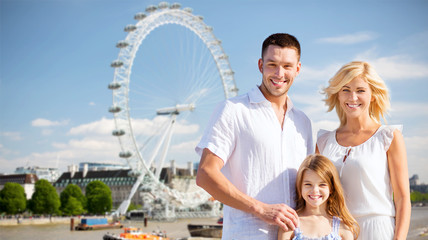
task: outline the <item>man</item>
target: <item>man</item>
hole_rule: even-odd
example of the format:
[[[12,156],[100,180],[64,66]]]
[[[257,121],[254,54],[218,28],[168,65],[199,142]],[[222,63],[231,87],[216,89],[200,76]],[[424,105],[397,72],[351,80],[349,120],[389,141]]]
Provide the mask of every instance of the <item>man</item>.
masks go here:
[[[259,69],[262,74],[262,83],[246,94],[227,100],[217,107],[205,132],[195,151],[202,155],[196,179],[198,185],[203,188],[216,199],[225,204],[224,210],[223,239],[276,239],[278,226],[286,230],[295,228],[298,223],[298,216],[294,210],[295,180],[298,167],[307,155],[313,152],[311,123],[305,114],[294,107],[288,95],[288,91],[301,68],[300,57],[300,45],[297,39],[292,35],[280,33],[271,35],[263,42],[261,59],[257,62]]]

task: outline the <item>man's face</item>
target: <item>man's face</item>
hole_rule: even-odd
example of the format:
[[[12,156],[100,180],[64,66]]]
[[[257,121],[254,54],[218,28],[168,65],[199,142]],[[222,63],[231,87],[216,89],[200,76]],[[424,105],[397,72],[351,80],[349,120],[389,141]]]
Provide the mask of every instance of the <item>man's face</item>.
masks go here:
[[[299,61],[299,57],[296,50],[292,48],[283,48],[279,46],[274,45],[270,45],[267,49],[264,54],[263,59],[259,59],[258,65],[259,69],[262,74],[262,80],[261,91],[269,101],[270,100],[286,95],[293,82],[295,77],[299,74],[301,65]]]

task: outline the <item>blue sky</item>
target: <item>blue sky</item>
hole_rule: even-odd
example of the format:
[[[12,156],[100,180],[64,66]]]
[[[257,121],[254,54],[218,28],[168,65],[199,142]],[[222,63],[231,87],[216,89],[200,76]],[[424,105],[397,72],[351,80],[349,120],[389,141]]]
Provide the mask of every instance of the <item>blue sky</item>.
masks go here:
[[[125,38],[124,26],[135,22],[133,16],[138,12],[143,12],[146,6],[159,3],[159,1],[65,0],[0,0],[0,129],[0,172],[10,173],[20,166],[58,167],[64,171],[68,165],[86,161],[124,163],[118,156],[120,149],[117,139],[110,134],[114,128],[113,117],[107,110],[112,104],[112,92],[106,87],[113,79],[114,71],[109,64],[118,57],[119,50],[114,45]],[[392,108],[387,118],[389,124],[403,124],[408,156],[409,175],[418,174],[421,181],[428,184],[428,157],[425,150],[428,143],[428,40],[428,2],[424,1],[255,1],[180,1],[182,7],[191,7],[194,14],[203,16],[205,23],[214,28],[213,33],[221,41],[235,75],[235,81],[241,95],[262,81],[257,66],[262,41],[271,33],[286,32],[296,35],[302,46],[302,72],[293,84],[290,94],[295,104],[311,118],[315,132],[320,128],[334,129],[339,125],[335,113],[327,113],[320,90],[342,65],[353,60],[364,60],[373,64],[390,89]],[[171,147],[180,150],[178,164],[199,160],[193,150],[201,135],[211,108],[206,108],[206,114],[199,114],[197,122],[181,122],[176,131],[183,130]],[[155,61],[151,61],[149,41],[141,47],[147,47],[149,64],[159,63],[173,52],[166,51]],[[135,59],[145,65],[143,52],[140,48]],[[163,66],[166,72],[173,64]]]

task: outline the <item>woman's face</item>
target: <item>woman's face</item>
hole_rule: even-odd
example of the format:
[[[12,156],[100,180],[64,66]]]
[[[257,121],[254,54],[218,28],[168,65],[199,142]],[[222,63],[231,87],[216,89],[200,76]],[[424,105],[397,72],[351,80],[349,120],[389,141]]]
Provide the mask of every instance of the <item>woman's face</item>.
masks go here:
[[[341,107],[345,113],[348,118],[353,118],[364,117],[369,116],[369,107],[371,102],[373,98],[371,89],[368,83],[363,79],[358,77],[353,80],[342,87],[338,94],[338,99]]]

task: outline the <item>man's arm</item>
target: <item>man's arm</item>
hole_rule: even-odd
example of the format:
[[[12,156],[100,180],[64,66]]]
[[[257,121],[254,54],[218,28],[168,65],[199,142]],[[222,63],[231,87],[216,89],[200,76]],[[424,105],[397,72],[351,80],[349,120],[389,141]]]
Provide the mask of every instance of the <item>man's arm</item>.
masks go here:
[[[224,164],[223,160],[206,148],[203,151],[197,174],[196,181],[197,185],[203,188],[217,200],[229,206],[254,215],[268,223],[277,225],[285,231],[294,230],[298,223],[298,217],[296,212],[290,207],[284,204],[267,204],[259,201],[243,193],[234,186],[220,171]]]

